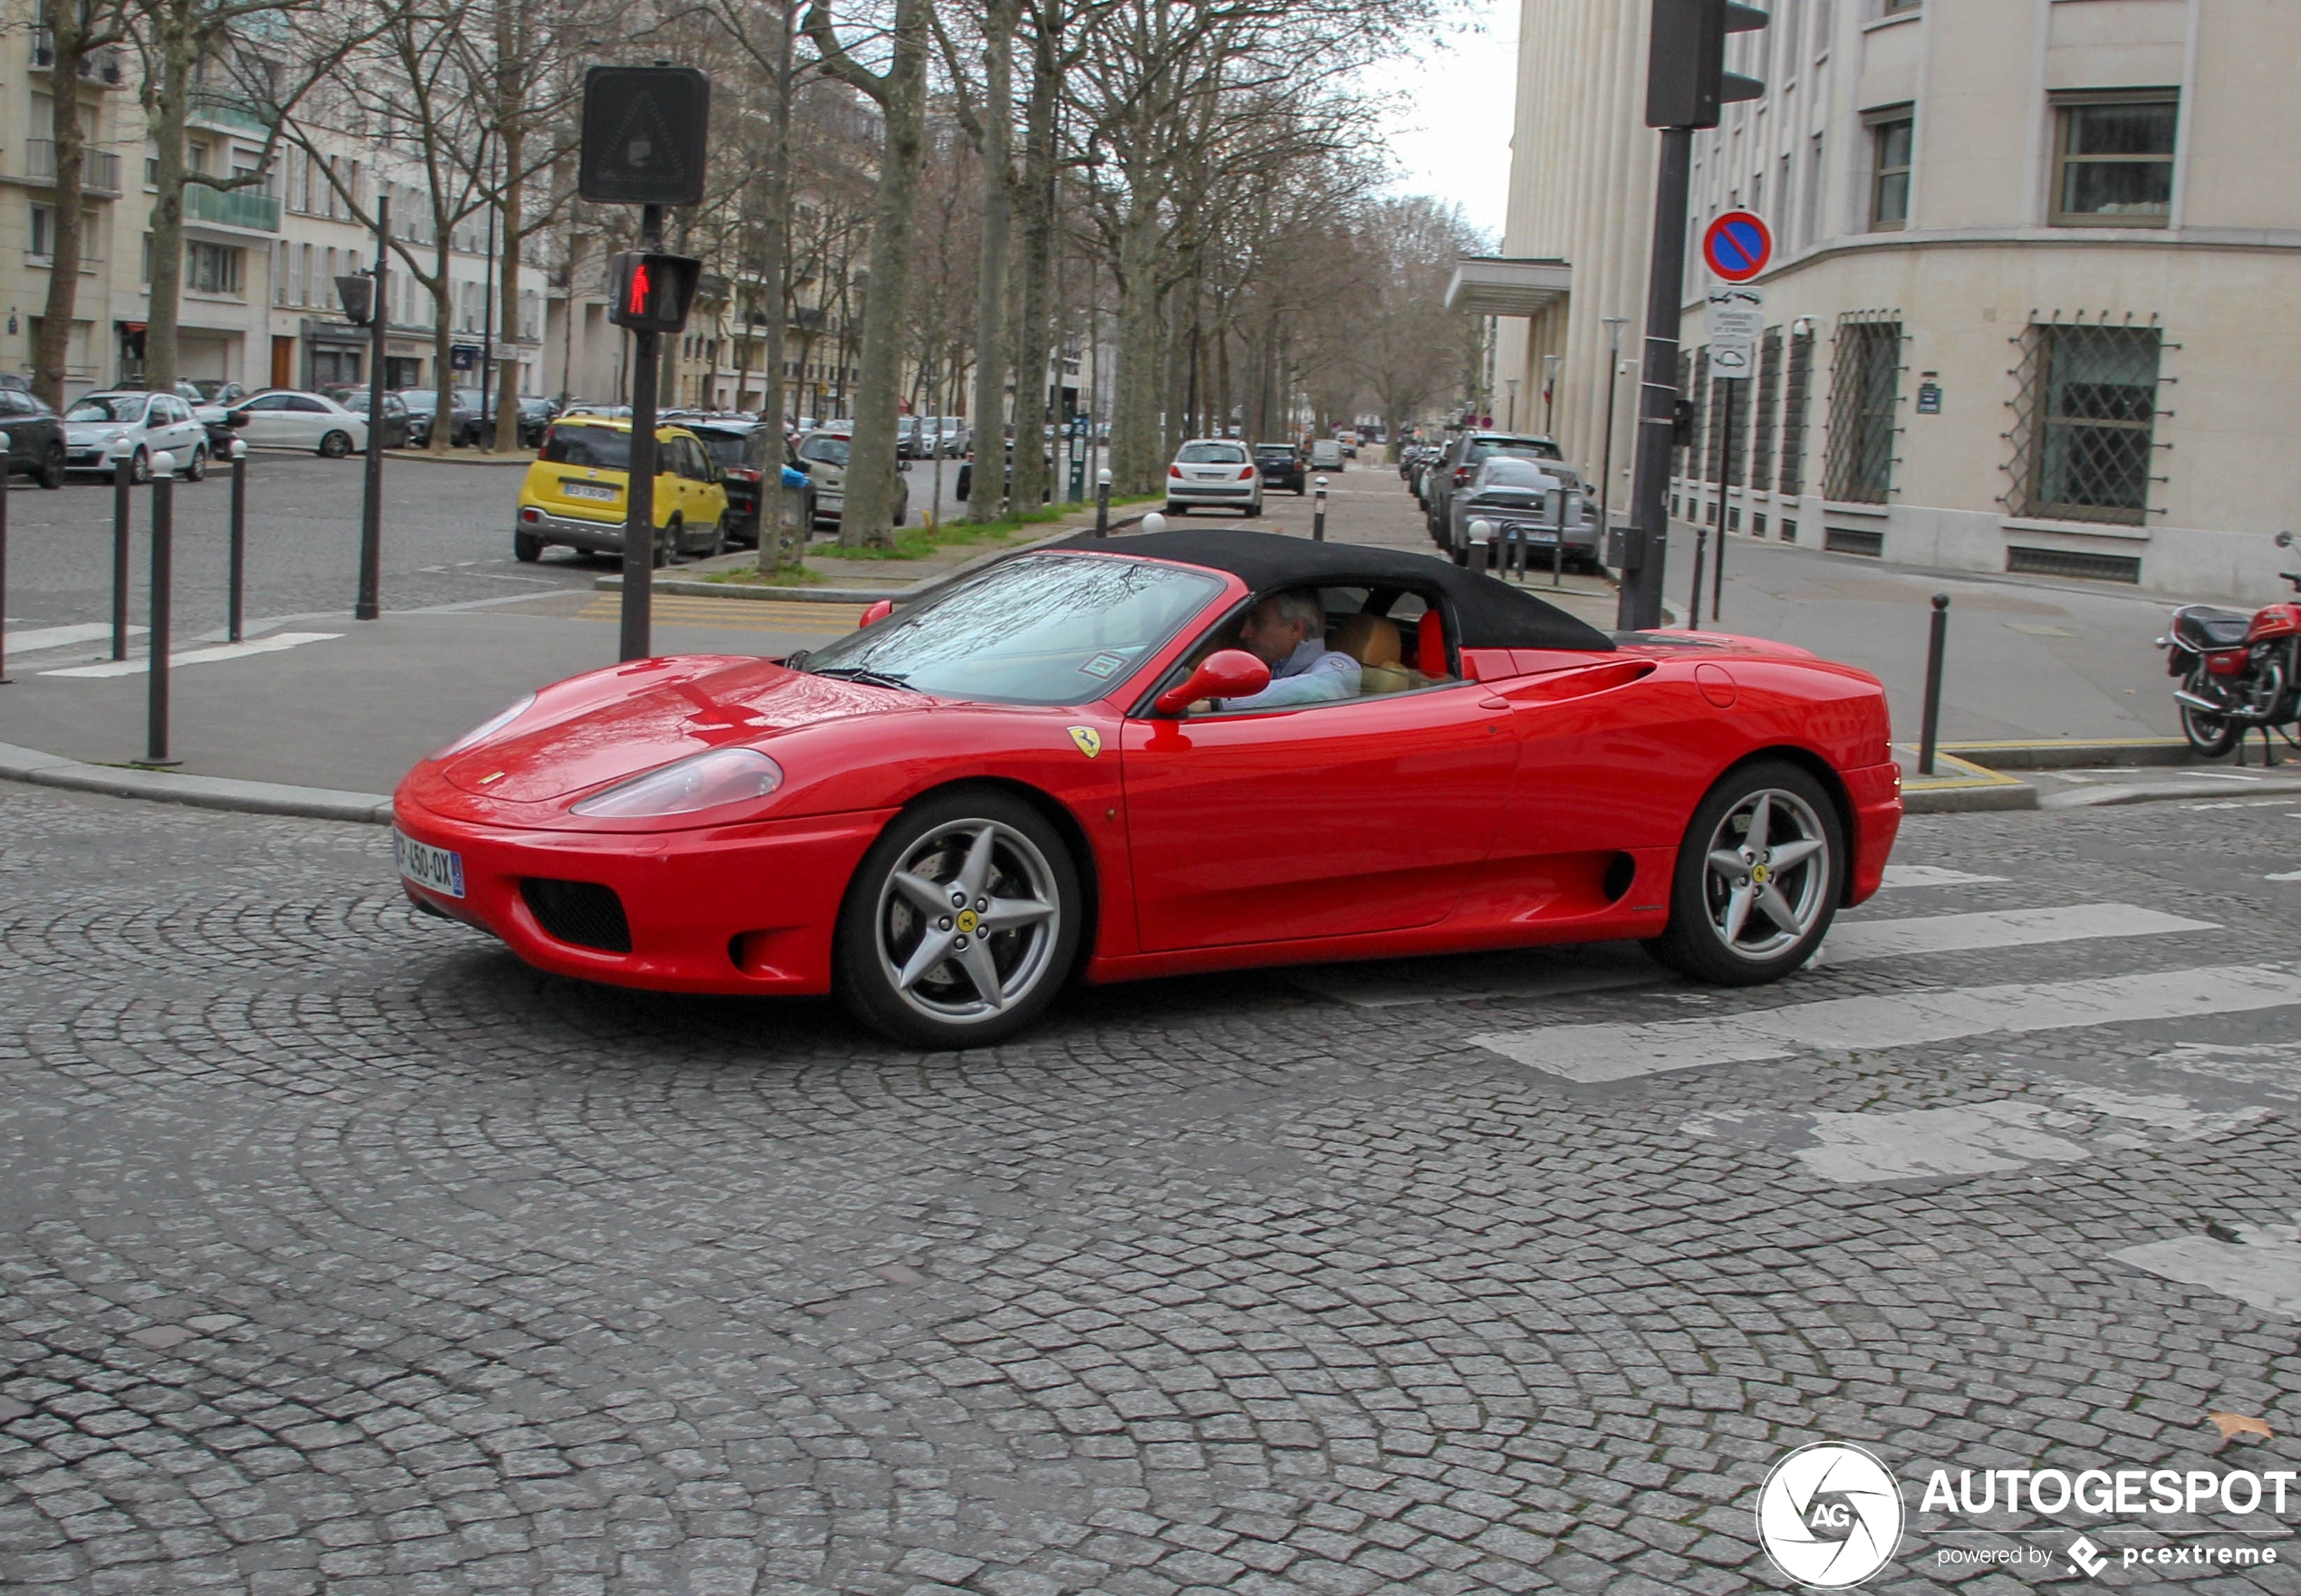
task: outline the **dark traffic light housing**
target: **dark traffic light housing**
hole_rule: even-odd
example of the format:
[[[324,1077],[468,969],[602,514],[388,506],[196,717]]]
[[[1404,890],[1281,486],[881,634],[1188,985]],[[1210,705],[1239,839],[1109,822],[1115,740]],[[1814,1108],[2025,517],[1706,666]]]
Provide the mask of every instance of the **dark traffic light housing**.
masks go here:
[[[596,65],[586,70],[578,168],[578,196],[588,202],[676,207],[699,205],[704,196],[710,83],[708,74],[691,67]]]
[[[366,272],[335,276],[334,281],[345,320],[354,325],[367,326],[372,322],[375,306],[375,279]]]
[[[701,268],[700,259],[662,253],[623,252],[611,258],[609,281],[611,293],[610,321],[637,332],[678,332],[684,329]]]
[[[1760,99],[1766,91],[1763,82],[1724,71],[1726,35],[1765,28],[1769,19],[1766,12],[1728,0],[1653,0],[1646,122],[1649,127],[1709,129],[1718,127],[1721,104]]]

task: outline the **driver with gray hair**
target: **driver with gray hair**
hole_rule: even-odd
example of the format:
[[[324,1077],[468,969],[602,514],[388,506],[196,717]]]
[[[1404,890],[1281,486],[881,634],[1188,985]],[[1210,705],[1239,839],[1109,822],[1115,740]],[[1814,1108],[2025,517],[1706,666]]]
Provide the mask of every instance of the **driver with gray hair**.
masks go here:
[[[1298,587],[1266,597],[1252,609],[1241,625],[1239,643],[1271,667],[1270,686],[1254,695],[1216,700],[1216,707],[1224,710],[1246,710],[1343,700],[1357,697],[1361,687],[1361,666],[1351,655],[1328,649],[1324,644],[1325,612],[1316,590]]]

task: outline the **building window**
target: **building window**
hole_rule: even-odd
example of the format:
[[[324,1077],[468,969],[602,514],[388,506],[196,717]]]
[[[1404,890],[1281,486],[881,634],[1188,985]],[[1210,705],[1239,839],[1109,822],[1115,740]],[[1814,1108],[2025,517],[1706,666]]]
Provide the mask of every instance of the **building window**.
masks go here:
[[[1870,127],[1873,147],[1873,170],[1869,211],[1869,230],[1899,230],[1908,225],[1913,142],[1913,121],[1905,108],[1872,121]]]
[[[1802,234],[1804,243],[1808,245],[1815,244],[1820,236],[1824,185],[1825,148],[1824,135],[1816,133],[1810,139]]]
[[[1774,463],[1774,447],[1780,400],[1783,340],[1780,327],[1767,329],[1761,343],[1757,380],[1753,442],[1748,481],[1753,488],[1762,491],[1770,486]]]
[[[243,250],[236,248],[195,241],[185,245],[184,286],[194,292],[232,295],[241,293]]]
[[[55,245],[55,229],[54,212],[52,207],[34,204],[30,208],[30,255],[43,259],[53,257]]]
[[[1839,318],[1834,353],[1825,492],[1829,497],[1842,502],[1883,504],[1889,495],[1897,420],[1898,381],[1901,361],[1901,323],[1870,312],[1851,312]]]
[[[2063,226],[2164,226],[2170,220],[2178,108],[2177,95],[2170,90],[2058,100],[2052,222]]]
[[[2053,322],[2028,328],[2016,404],[2015,513],[2085,521],[2141,524],[2146,516],[2162,338],[2161,328],[2143,326]]]
[[[1921,8],[1921,0],[1879,0],[1879,13],[1880,16],[1892,16],[1917,11]]]
[[[1815,339],[1809,323],[1793,324],[1784,388],[1784,409],[1777,491],[1784,495],[1796,496],[1803,494],[1808,393],[1811,389]],[[1785,522],[1785,537],[1791,524]]]

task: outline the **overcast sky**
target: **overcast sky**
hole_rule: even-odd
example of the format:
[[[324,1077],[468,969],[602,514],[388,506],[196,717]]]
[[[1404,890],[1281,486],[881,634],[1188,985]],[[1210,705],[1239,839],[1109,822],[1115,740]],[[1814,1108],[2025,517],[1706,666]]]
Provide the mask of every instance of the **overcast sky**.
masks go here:
[[[1484,25],[1480,34],[1436,40],[1401,73],[1385,69],[1385,82],[1404,91],[1402,103],[1391,118],[1391,153],[1400,170],[1394,186],[1401,193],[1428,193],[1459,203],[1470,224],[1487,233],[1491,247],[1500,245],[1507,205],[1518,16],[1518,0],[1473,0],[1464,9]]]

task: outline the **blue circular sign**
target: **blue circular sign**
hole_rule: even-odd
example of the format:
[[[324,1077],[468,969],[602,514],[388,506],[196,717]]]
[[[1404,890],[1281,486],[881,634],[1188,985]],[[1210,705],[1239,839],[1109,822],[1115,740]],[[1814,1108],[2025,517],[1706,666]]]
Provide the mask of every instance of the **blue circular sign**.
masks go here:
[[[1730,283],[1746,282],[1762,273],[1769,263],[1774,247],[1770,230],[1761,217],[1748,211],[1737,210],[1725,213],[1713,221],[1704,234],[1702,250],[1704,260],[1713,274]]]

